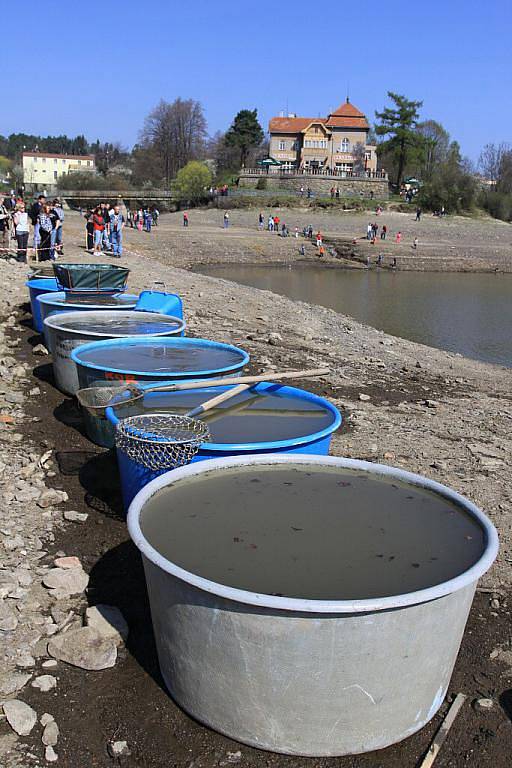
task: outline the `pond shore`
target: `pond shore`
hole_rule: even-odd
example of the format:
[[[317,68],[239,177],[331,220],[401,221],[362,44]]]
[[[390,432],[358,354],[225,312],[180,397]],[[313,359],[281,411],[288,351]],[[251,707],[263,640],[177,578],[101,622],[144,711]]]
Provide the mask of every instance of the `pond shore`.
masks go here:
[[[0,334],[2,374],[0,448],[0,541],[6,554],[0,583],[3,593],[0,633],[0,687],[3,699],[23,701],[40,717],[49,712],[61,730],[55,749],[60,765],[81,768],[112,765],[112,744],[126,740],[129,754],[117,758],[124,767],[209,768],[237,763],[250,768],[365,768],[417,765],[446,709],[446,704],[430,725],[406,741],[375,754],[319,760],[273,755],[240,745],[193,722],[168,697],[158,671],[141,566],[137,552],[130,543],[120,505],[118,481],[113,457],[85,440],[76,404],[55,390],[48,361],[36,347],[42,340],[30,330],[24,308],[26,266],[0,262],[0,275],[6,287],[0,309]],[[225,234],[220,227],[222,211],[191,211],[191,227],[184,233],[179,214],[164,216],[152,235],[127,231],[122,263],[130,268],[129,290],[134,293],[158,280],[183,297],[189,334],[237,344],[251,353],[251,371],[329,366],[331,373],[323,379],[296,383],[327,397],[344,412],[344,426],[332,439],[331,454],[389,464],[426,475],[463,493],[484,510],[497,526],[502,546],[496,563],[480,585],[449,693],[462,690],[471,697],[498,696],[512,685],[509,596],[512,583],[512,500],[509,480],[512,461],[512,407],[511,370],[470,360],[385,334],[334,311],[189,271],[194,264],[243,260],[259,263],[297,259],[295,238],[287,240],[236,224],[238,214],[256,218],[257,212],[233,211],[233,228]],[[128,641],[119,644],[113,666],[101,671],[86,671],[49,658],[48,640],[81,628],[86,607],[100,603],[119,607],[129,626]],[[512,747],[511,725],[497,703],[492,713],[481,715],[468,705],[458,719],[458,736],[442,748],[445,761],[456,768],[506,768]],[[44,764],[41,727],[37,723],[29,735],[18,737],[4,721],[0,723],[0,762],[13,768]],[[77,556],[90,582],[70,595],[42,585],[58,556]],[[65,227],[66,261],[96,261],[84,251],[83,219],[69,212]],[[509,259],[510,228],[505,225],[494,249]],[[55,687],[45,693],[33,683],[43,675],[54,677]],[[500,739],[481,734],[500,731]],[[316,259],[312,246],[306,258]]]

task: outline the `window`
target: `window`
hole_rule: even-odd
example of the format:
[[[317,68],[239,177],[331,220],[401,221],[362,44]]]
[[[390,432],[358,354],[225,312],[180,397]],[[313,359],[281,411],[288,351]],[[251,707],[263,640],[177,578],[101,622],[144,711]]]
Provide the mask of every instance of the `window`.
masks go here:
[[[350,141],[346,138],[344,138],[341,142],[340,147],[340,151],[343,152],[349,152],[350,150]]]
[[[45,163],[46,163],[46,158],[42,158],[42,162]]]
[[[57,171],[54,171],[54,179],[57,180],[58,176],[58,175]]]
[[[66,160],[64,159],[61,160],[62,164],[65,164],[66,162]]]
[[[57,159],[54,159],[54,165],[57,165],[57,161],[58,163]]]
[[[78,165],[81,165],[81,160],[78,160]]]
[[[90,166],[91,165],[91,161],[88,160],[87,162],[87,166]]]
[[[280,140],[279,143],[279,150],[285,150],[286,148],[286,143],[284,140]]]

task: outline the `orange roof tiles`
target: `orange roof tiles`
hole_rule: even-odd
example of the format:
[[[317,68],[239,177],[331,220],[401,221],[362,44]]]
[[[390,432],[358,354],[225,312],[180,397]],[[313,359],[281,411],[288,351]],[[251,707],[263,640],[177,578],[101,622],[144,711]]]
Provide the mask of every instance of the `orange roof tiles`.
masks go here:
[[[348,101],[340,106],[336,111],[330,114],[325,118],[283,117],[274,117],[269,122],[269,133],[297,133],[303,131],[311,122],[319,122],[328,127],[369,129],[369,125],[364,114]]]

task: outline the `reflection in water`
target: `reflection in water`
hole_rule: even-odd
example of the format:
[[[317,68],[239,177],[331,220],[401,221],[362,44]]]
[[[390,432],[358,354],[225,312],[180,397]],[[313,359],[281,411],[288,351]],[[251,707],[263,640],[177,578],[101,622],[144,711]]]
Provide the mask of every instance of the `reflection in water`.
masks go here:
[[[328,307],[391,334],[481,360],[512,367],[512,275],[506,274],[403,272],[330,269],[322,266],[271,267],[267,266],[230,265],[219,267],[201,267],[201,272],[271,291],[299,300]]]

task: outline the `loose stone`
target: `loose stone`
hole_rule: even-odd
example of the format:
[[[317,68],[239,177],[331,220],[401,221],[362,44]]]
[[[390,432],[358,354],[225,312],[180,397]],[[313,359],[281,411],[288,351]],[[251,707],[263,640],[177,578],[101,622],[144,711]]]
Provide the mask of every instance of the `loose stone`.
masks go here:
[[[38,689],[43,692],[47,692],[51,690],[57,686],[57,679],[51,675],[46,674],[36,677],[31,684],[32,687]]]
[[[74,666],[92,671],[106,669],[115,665],[117,657],[117,648],[115,642],[102,636],[94,627],[83,627],[78,629],[69,631],[52,638],[48,644],[48,652],[53,657]]]
[[[131,752],[126,741],[117,741],[108,743],[108,751],[111,757],[130,756]]]
[[[54,746],[57,744],[59,733],[59,729],[57,724],[55,720],[51,720],[44,726],[44,730],[42,736],[42,743],[46,746]]]
[[[86,613],[86,625],[95,628],[105,639],[111,639],[119,646],[127,639],[129,631],[128,625],[121,612],[116,606],[100,605],[87,608]]]
[[[3,703],[3,710],[9,724],[16,733],[21,736],[25,736],[30,734],[37,721],[37,715],[34,709],[33,709],[23,701],[14,699]]]
[[[65,511],[63,514],[65,520],[73,522],[82,523],[86,521],[88,517],[88,514],[70,510],[71,511]]]
[[[53,747],[53,746],[50,745],[46,747],[45,752],[45,758],[47,762],[55,762],[58,760],[58,756]]]

